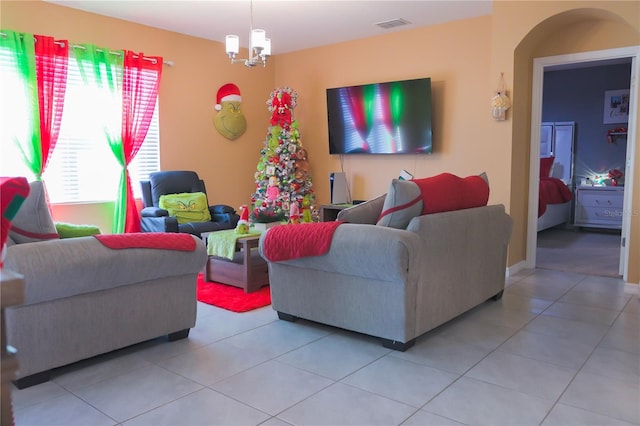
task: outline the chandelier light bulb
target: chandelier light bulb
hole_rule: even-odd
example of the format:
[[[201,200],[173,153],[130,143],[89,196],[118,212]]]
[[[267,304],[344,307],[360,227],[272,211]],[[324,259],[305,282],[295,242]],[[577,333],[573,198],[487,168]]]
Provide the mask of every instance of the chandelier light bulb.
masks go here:
[[[262,50],[265,46],[265,41],[266,35],[264,30],[260,29],[255,29],[251,31],[251,43],[252,47],[258,51]]]
[[[265,42],[264,47],[261,53],[261,54],[263,57],[267,57],[271,55],[271,41],[269,38],[265,38]]]
[[[235,56],[239,51],[239,36],[235,35],[227,35],[226,38],[226,53],[231,56]]]

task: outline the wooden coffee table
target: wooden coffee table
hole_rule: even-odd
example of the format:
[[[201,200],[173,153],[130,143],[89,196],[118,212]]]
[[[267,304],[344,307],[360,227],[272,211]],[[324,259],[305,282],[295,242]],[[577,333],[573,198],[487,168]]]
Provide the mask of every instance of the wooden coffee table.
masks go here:
[[[257,250],[260,236],[249,236],[247,237],[239,238],[236,243],[236,251],[233,260],[227,258],[215,256],[209,256],[205,269],[205,280],[211,282],[217,282],[243,288],[246,293],[254,292],[260,289],[261,287],[269,284],[268,267],[267,263],[259,254]]]

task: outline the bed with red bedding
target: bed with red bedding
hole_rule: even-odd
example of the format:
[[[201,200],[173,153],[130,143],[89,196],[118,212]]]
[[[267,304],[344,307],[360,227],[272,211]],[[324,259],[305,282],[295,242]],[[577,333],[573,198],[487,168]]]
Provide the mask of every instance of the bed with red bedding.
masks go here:
[[[570,221],[570,211],[572,196],[572,192],[563,180],[550,176],[553,163],[555,157],[541,158],[538,212],[538,224],[537,228],[538,232]]]

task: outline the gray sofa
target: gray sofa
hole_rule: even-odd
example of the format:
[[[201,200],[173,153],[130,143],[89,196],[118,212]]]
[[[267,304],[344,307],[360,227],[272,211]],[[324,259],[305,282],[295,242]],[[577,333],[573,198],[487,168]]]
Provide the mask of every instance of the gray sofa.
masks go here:
[[[16,348],[19,366],[18,379],[14,382],[19,389],[49,380],[51,369],[165,335],[171,340],[187,337],[196,320],[196,285],[198,273],[202,271],[207,259],[204,243],[197,237],[185,234],[132,234],[105,236],[121,240],[125,247],[148,247],[151,241],[166,248],[109,248],[94,236],[61,239],[49,212],[41,182],[31,182],[29,195],[14,218],[7,243],[3,268],[23,275],[24,303],[7,309],[5,313],[7,343]]]
[[[504,288],[506,268],[507,249],[512,227],[512,221],[501,204],[413,217],[405,230],[368,223],[344,223],[338,226],[333,236],[329,252],[321,256],[305,257],[268,263],[273,308],[281,319],[290,320],[301,318],[381,338],[384,346],[398,350],[407,350],[417,337],[491,298],[500,299]],[[260,252],[264,257],[264,242],[269,230],[260,237]],[[383,196],[373,201],[381,207],[384,200]]]
[[[24,275],[24,304],[6,310],[7,342],[18,350],[19,373],[16,387],[23,388],[48,380],[51,369],[165,335],[171,340],[187,337],[196,320],[196,278],[206,262],[206,252],[203,242],[195,236],[189,236],[197,241],[195,251],[140,248],[122,249],[109,249],[92,236],[11,245],[7,249],[4,267]],[[168,234],[169,239],[177,234]]]

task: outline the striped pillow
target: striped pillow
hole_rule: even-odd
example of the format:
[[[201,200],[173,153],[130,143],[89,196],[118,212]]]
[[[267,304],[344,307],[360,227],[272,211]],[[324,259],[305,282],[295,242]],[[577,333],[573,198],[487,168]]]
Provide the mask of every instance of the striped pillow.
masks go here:
[[[35,181],[30,183],[30,192],[14,218],[10,230],[10,237],[17,243],[24,243],[41,241],[60,238],[56,228],[50,213],[49,207],[47,203],[44,187],[42,181]]]

